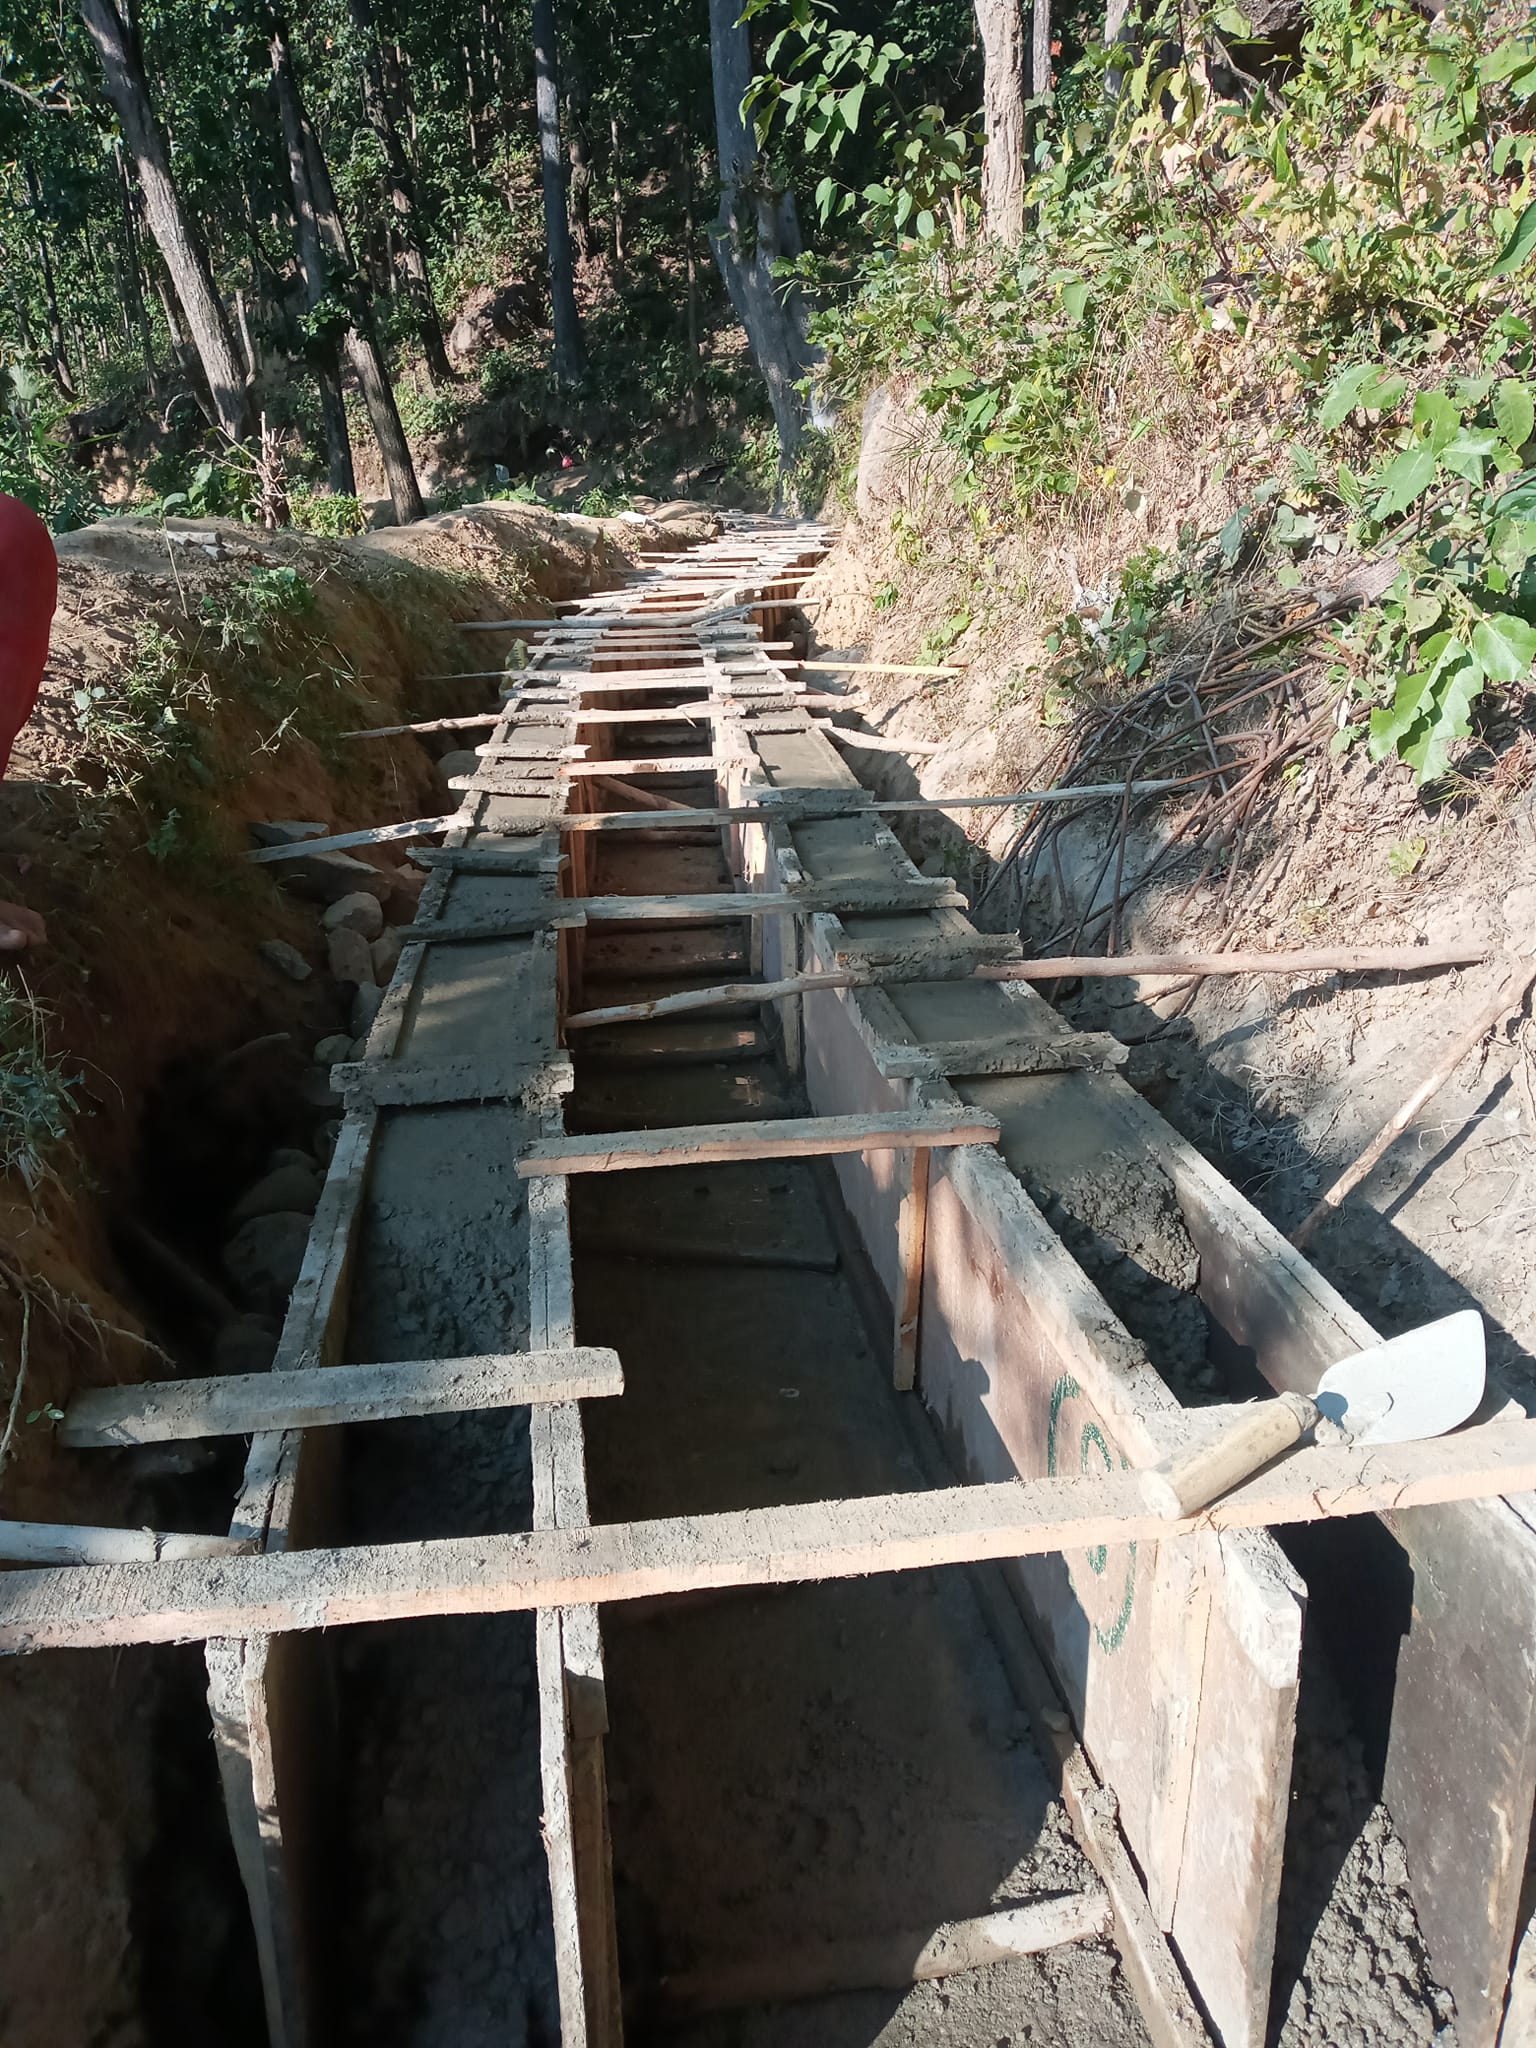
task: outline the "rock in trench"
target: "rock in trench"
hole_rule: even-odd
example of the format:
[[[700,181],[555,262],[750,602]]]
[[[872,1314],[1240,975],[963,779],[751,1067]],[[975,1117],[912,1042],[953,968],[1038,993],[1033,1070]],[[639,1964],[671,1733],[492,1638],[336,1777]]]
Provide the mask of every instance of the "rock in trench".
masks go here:
[[[214,1341],[212,1360],[214,1372],[220,1374],[251,1373],[269,1371],[273,1364],[278,1338],[274,1324],[267,1317],[245,1316],[222,1326]]]
[[[250,1218],[225,1245],[222,1257],[224,1269],[240,1298],[257,1308],[282,1310],[301,1270],[310,1230],[310,1218],[300,1212],[277,1213]]]
[[[251,836],[258,846],[265,847],[298,843],[308,839],[325,836],[330,828],[325,823],[318,821],[274,820],[270,821],[252,821],[248,828]]]
[[[321,1177],[312,1164],[306,1161],[303,1165],[286,1165],[266,1174],[245,1193],[235,1205],[231,1213],[233,1220],[240,1222],[253,1218],[289,1212],[312,1214],[321,1190]]]
[[[329,932],[327,939],[327,955],[330,974],[339,982],[357,984],[371,984],[374,979],[369,941],[355,930],[343,928]]]
[[[393,975],[406,939],[405,931],[398,927],[391,927],[374,940],[370,949],[374,981],[386,988]]]
[[[371,1030],[383,1000],[384,990],[373,983],[359,985],[353,998],[350,1015],[350,1027],[353,1038],[366,1040]]]
[[[337,899],[323,913],[321,923],[327,933],[344,930],[356,933],[370,943],[378,938],[384,927],[384,915],[380,900],[376,895],[359,890]]]
[[[351,893],[368,893],[382,899],[389,890],[389,877],[380,869],[341,852],[317,852],[275,864],[272,871],[280,882],[293,892],[325,903],[333,903]]]
[[[286,941],[274,939],[260,943],[257,949],[262,959],[292,981],[302,983],[311,977],[313,969],[300,953]]]

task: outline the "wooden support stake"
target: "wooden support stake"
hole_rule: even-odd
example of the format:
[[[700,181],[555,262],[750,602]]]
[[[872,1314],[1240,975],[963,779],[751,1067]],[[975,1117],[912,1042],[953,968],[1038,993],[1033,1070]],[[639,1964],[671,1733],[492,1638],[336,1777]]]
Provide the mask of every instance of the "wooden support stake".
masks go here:
[[[466,730],[493,727],[501,722],[503,713],[494,712],[485,714],[436,719],[376,728],[349,731],[339,735],[343,739],[370,739],[451,730]],[[504,671],[490,672],[499,678]]]
[[[1042,1898],[972,1919],[946,1923],[932,1930],[803,1941],[771,1958],[713,1965],[663,1979],[660,1999],[667,2010],[679,2013],[732,2011],[863,1990],[897,1990],[1108,1934],[1113,1920],[1107,1895],[1097,1892]]]
[[[168,1534],[149,1529],[126,1529],[0,1520],[0,1562],[40,1567],[108,1566],[139,1562],[209,1559],[250,1553],[255,1539],[195,1534]]]
[[[1473,964],[1487,957],[1486,950],[1474,944],[1414,948],[1359,948],[1296,953],[1126,956],[1118,958],[1072,957],[976,966],[967,979],[1043,982],[1066,977],[1105,978],[1122,975],[1199,973],[1207,975],[1410,972]],[[568,1016],[566,1029],[635,1021],[754,1000],[764,1001],[820,990],[866,986],[878,981],[925,981],[921,961],[899,972],[859,967],[830,970],[769,983],[740,983],[684,992],[640,1004],[616,1005]]]
[[[832,661],[819,659],[809,660],[804,659],[781,663],[776,666],[818,673],[839,673],[856,671],[914,676],[935,677],[964,675],[967,671],[964,667],[952,664],[916,665],[859,660]]]
[[[594,770],[586,779],[612,794],[627,798],[643,812],[685,812],[692,808],[678,799],[669,797],[660,792],[647,790],[623,779],[606,773],[598,773]],[[562,828],[576,829],[581,813],[571,813],[561,820]]]
[[[915,1148],[910,1155],[908,1186],[902,1197],[898,1218],[898,1291],[895,1306],[894,1385],[897,1392],[913,1391],[915,1384],[924,1263],[931,1154],[927,1148]]]
[[[1320,1225],[1372,1170],[1421,1109],[1448,1080],[1463,1061],[1504,1018],[1521,1007],[1536,976],[1536,955],[1521,956],[1514,970],[1491,1001],[1455,1041],[1361,1153],[1332,1184],[1294,1232],[1290,1241],[1298,1247],[1305,1246]]]
[[[420,819],[398,824],[363,829],[249,850],[244,857],[253,864],[270,864],[303,858],[312,854],[444,833],[467,821],[461,812],[449,816]]]

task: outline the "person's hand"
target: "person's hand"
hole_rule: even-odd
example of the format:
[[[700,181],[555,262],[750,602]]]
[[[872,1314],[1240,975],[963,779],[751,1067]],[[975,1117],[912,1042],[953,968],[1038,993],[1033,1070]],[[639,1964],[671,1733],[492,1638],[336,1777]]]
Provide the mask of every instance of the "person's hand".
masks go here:
[[[45,921],[40,915],[20,904],[0,901],[0,953],[19,953],[34,945],[47,945],[47,933]]]

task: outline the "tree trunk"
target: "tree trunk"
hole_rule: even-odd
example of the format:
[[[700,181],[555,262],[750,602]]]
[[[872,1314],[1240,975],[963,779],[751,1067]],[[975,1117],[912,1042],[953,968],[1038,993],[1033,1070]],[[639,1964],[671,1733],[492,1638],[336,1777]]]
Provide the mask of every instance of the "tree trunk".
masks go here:
[[[1050,0],[1032,0],[1031,96],[1037,100],[1048,94],[1052,89],[1051,44],[1051,13]]]
[[[399,133],[399,125],[387,86],[383,56],[371,0],[348,0],[349,10],[361,47],[364,110],[383,153],[398,249],[401,284],[432,380],[441,383],[454,381],[432,292],[420,222],[414,177]]]
[[[574,279],[559,128],[558,58],[553,0],[532,0],[536,95],[554,343],[554,367],[557,383],[579,384],[586,375],[585,353],[574,292]]]
[[[250,401],[224,306],[218,296],[206,250],[172,178],[165,140],[154,114],[140,51],[114,0],[79,0],[82,17],[100,58],[106,88],[136,170],[149,225],[170,274],[205,375],[217,420],[230,441],[244,441],[250,428]]]
[[[72,401],[77,395],[77,386],[71,367],[46,228],[47,216],[37,175],[31,162],[23,159],[23,172],[38,255],[38,267],[49,331],[48,366],[62,396]]]
[[[689,370],[688,424],[696,427],[702,424],[704,415],[700,391],[701,369],[696,239],[694,156],[693,139],[685,122],[681,136],[680,159],[683,190],[684,244],[686,283],[686,334]]]
[[[1027,171],[1027,119],[1025,109],[1025,60],[1021,0],[975,0],[975,11],[984,53],[983,112],[986,139],[982,181],[982,208],[985,233],[1010,247],[1021,242],[1024,226],[1024,193]]]
[[[621,176],[621,131],[617,116],[610,116],[610,147],[609,170],[611,227],[613,261],[616,278],[622,280],[625,266],[625,253],[623,199]]]
[[[306,313],[313,315],[326,299],[330,280],[307,157],[302,106],[293,77],[285,38],[280,30],[272,37],[271,52],[274,92],[281,121],[289,175],[295,243],[303,284]],[[330,487],[338,496],[356,496],[355,472],[340,375],[338,346],[333,333],[312,334],[308,349],[320,402]]]
[[[114,156],[124,229],[123,279],[126,304],[140,341],[146,371],[152,384],[157,374],[152,331],[143,290],[140,253],[132,190],[126,165],[120,148],[114,146]]]
[[[748,29],[740,17],[739,0],[710,0],[711,54],[721,196],[720,211],[710,237],[724,283],[746,333],[775,416],[783,466],[797,453],[807,425],[807,403],[795,386],[813,365],[815,354],[806,341],[802,301],[797,290],[783,292],[771,273],[774,260],[799,254],[800,236],[792,195],[771,190],[753,133],[742,116],[741,103],[752,81],[753,68]]]
[[[286,133],[291,121],[301,137],[304,174],[314,224],[327,259],[327,269],[350,322],[345,338],[346,355],[367,404],[397,522],[405,524],[423,516],[424,506],[373,320],[366,289],[356,269],[324,156],[305,110],[284,27],[274,20],[271,44],[273,78]]]
[[[472,167],[478,172],[482,167],[479,136],[473,61],[470,48],[467,42],[460,46],[464,65],[466,96],[466,115],[468,146]]]
[[[583,120],[572,110],[568,151],[570,160],[569,205],[571,227],[583,262],[590,262],[597,253],[597,238],[591,216],[591,189],[593,178],[589,142]]]

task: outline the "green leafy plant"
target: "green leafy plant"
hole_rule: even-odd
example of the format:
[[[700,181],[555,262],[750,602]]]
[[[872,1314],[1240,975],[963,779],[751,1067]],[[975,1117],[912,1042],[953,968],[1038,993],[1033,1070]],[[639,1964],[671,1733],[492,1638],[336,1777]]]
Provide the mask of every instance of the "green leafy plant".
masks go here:
[[[936,242],[947,224],[964,226],[969,192],[979,171],[979,129],[974,119],[951,120],[939,104],[905,110],[895,90],[896,80],[911,63],[903,44],[841,26],[835,9],[824,1],[789,0],[789,22],[767,43],[763,72],[755,78],[743,104],[755,121],[760,145],[775,135],[797,141],[813,164],[826,165],[812,195],[821,225],[851,221],[875,241],[889,243],[906,234],[921,244]],[[881,173],[852,186],[841,182],[834,167],[847,146],[863,129]],[[778,0],[747,0],[746,19],[766,13]]]
[[[963,609],[951,615],[940,625],[932,629],[924,635],[921,644],[921,653],[924,661],[935,661],[948,652],[972,625],[973,615],[970,610]]]
[[[19,981],[8,980],[0,986],[0,1171],[20,1171],[31,1186],[36,1182],[48,1153],[65,1139],[78,1106],[74,1095],[81,1077],[66,1071],[65,1065],[47,1046],[47,1014]]]
[[[1341,460],[1332,479],[1339,498],[1357,514],[1353,538],[1367,552],[1395,545],[1401,567],[1387,598],[1349,636],[1360,666],[1356,689],[1377,699],[1368,716],[1368,742],[1374,759],[1394,752],[1412,766],[1421,784],[1445,774],[1453,742],[1471,734],[1473,708],[1487,686],[1524,683],[1536,658],[1536,472],[1522,466],[1536,430],[1536,395],[1523,377],[1472,376],[1417,390],[1386,366],[1352,366],[1333,381],[1319,416],[1342,430],[1362,405],[1382,414],[1391,446],[1363,475]]]
[[[257,649],[279,623],[310,611],[314,603],[314,590],[298,570],[286,564],[259,568],[243,581],[225,586],[203,599],[202,616],[217,629],[220,651]]]
[[[1406,879],[1416,872],[1427,854],[1428,843],[1423,837],[1394,842],[1388,849],[1386,859],[1389,872],[1397,879]]]
[[[110,793],[132,800],[149,773],[188,758],[196,749],[203,714],[213,699],[207,676],[189,665],[181,640],[152,621],[141,621],[135,630],[128,657],[110,684],[98,683],[74,690],[71,698],[79,731]]]
[[[608,518],[630,509],[632,505],[632,499],[628,493],[609,490],[598,485],[585,491],[578,504],[578,509],[585,516],[593,518]]]
[[[296,489],[290,493],[289,502],[292,524],[298,530],[333,539],[359,535],[367,530],[368,518],[365,509],[355,496]]]

